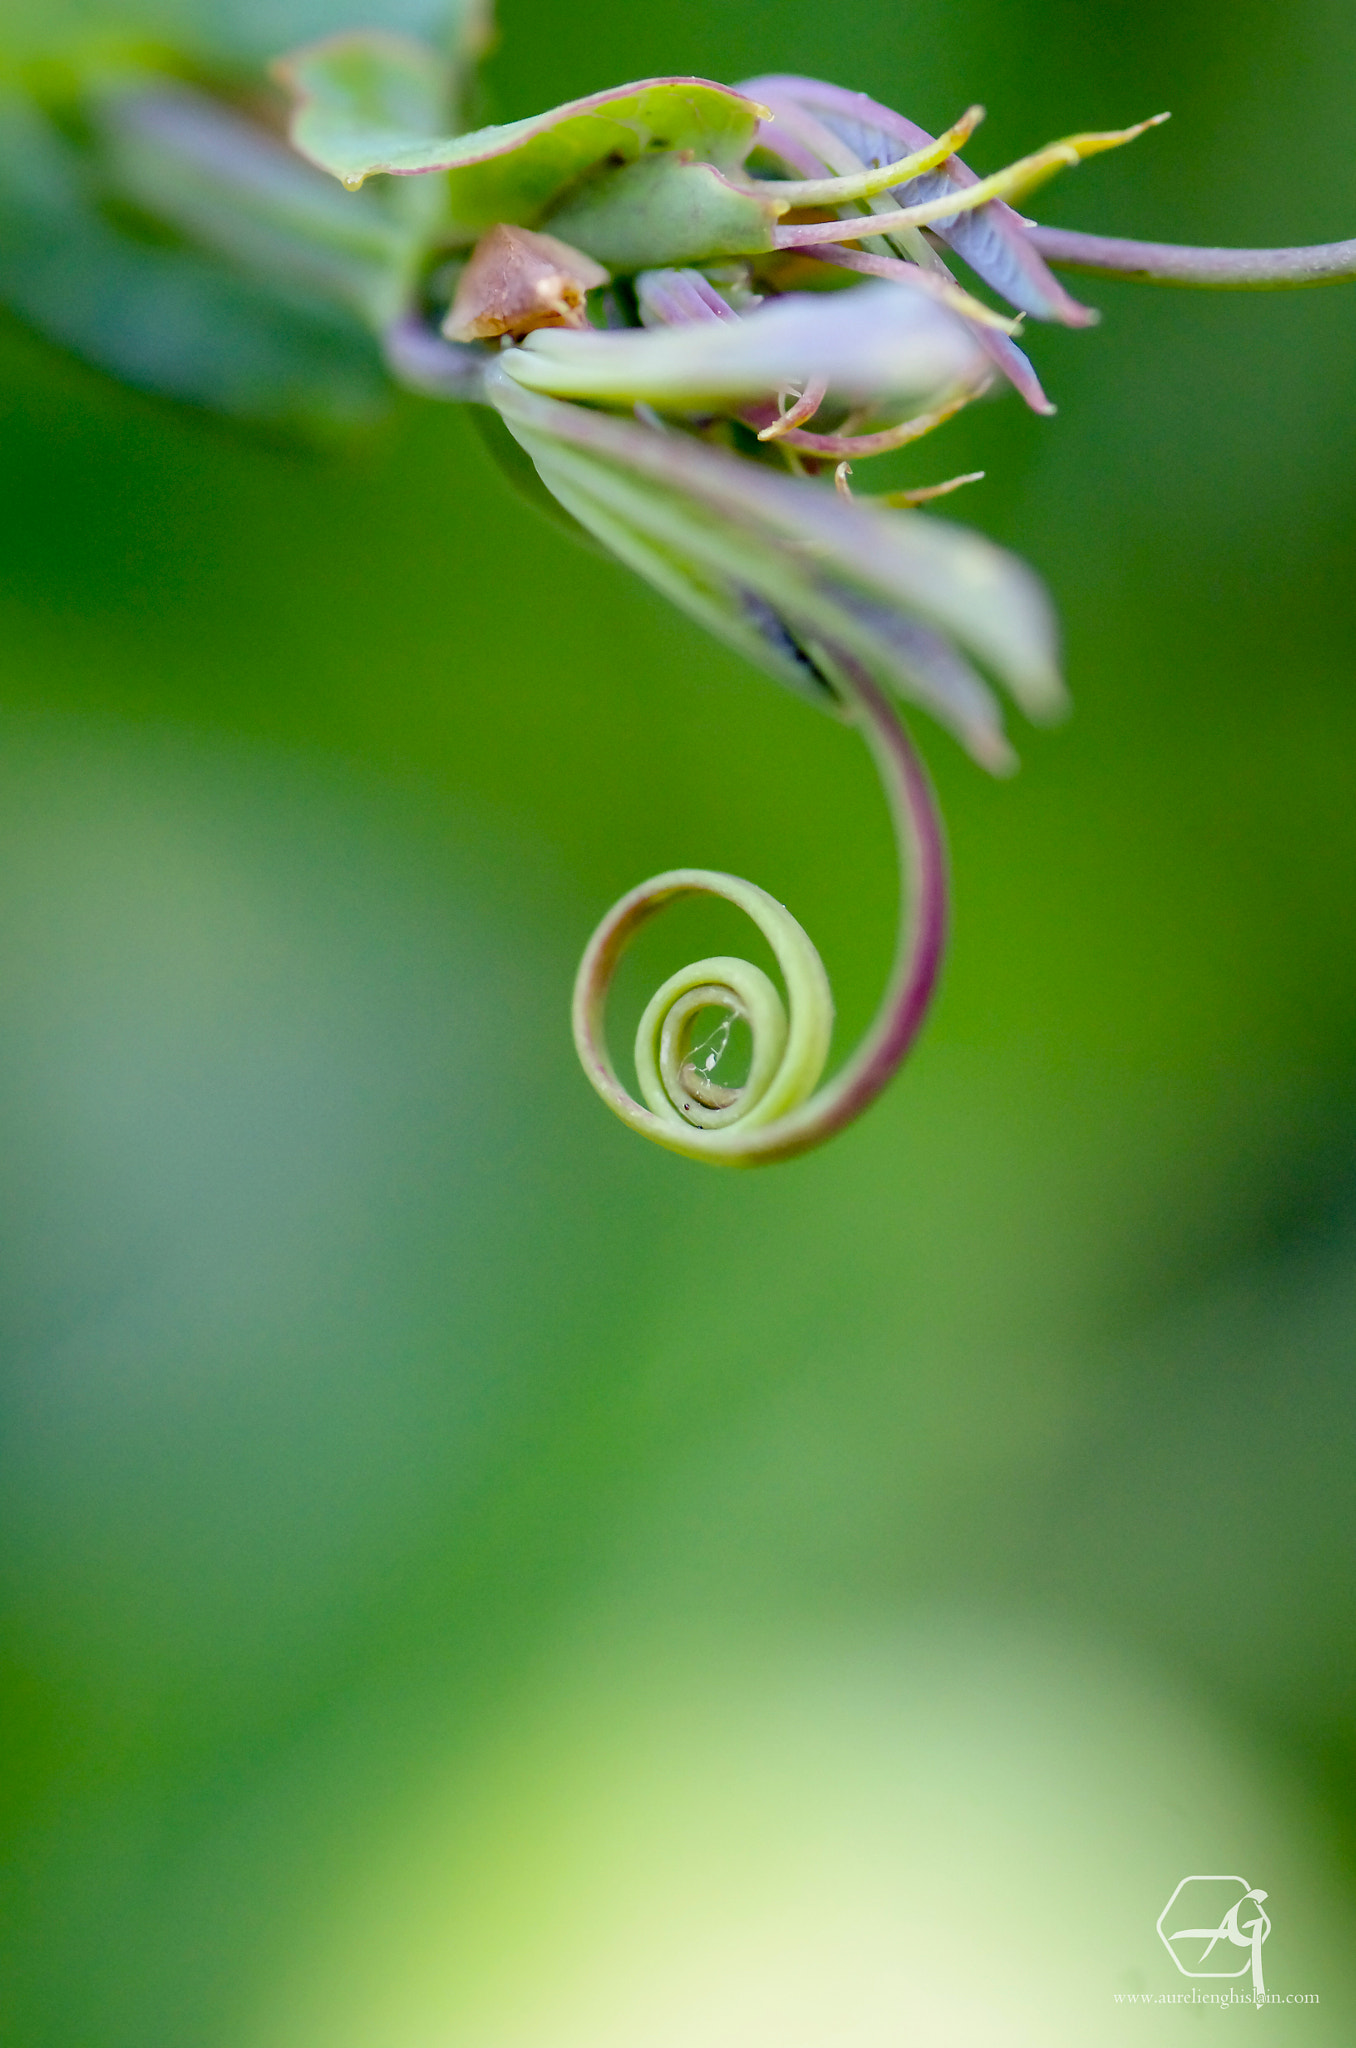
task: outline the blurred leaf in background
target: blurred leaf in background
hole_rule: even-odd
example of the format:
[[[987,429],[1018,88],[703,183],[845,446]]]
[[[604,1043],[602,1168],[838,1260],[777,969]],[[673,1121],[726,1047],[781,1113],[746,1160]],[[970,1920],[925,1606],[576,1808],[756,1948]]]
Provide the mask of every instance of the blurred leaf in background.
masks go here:
[[[208,407],[254,425],[318,440],[341,438],[380,419],[390,399],[378,336],[403,306],[441,199],[430,181],[392,181],[355,199],[294,155],[280,136],[282,97],[262,67],[293,39],[348,25],[327,6],[214,8],[170,6],[137,12],[106,7],[22,13],[0,25],[0,300],[59,343],[132,385]],[[454,122],[457,97],[470,98],[469,66],[488,38],[488,24],[475,0],[459,6],[389,9],[388,29],[421,31],[447,55],[429,67],[446,85],[429,116]]]
[[[1152,1924],[1186,1871],[1237,1868],[1269,1892],[1268,1988],[1321,1994],[1264,2022],[1283,2042],[1348,2042],[1356,1793],[1351,1382],[1356,1053],[1350,562],[1356,519],[1356,328],[1342,294],[1205,298],[1103,285],[1100,332],[1033,342],[1058,420],[991,405],[949,428],[948,465],[989,471],[968,517],[1039,564],[1066,617],[1076,717],[998,788],[925,735],[951,826],[959,944],[936,1018],[912,1071],[868,1122],[780,1175],[725,1181],[630,1143],[578,1079],[564,1016],[575,955],[599,910],[638,875],[695,860],[759,876],[824,945],[848,1041],[879,985],[890,906],[887,837],[857,745],[509,499],[460,416],[410,399],[344,449],[265,444],[106,380],[12,320],[1,336],[0,1175],[4,1410],[5,2036],[30,2048],[430,2048],[623,2040],[674,2044],[1096,2043],[1186,2031],[1179,2009],[1127,2015],[1114,1994],[1179,1988]],[[861,86],[936,129],[977,95],[992,107],[981,170],[1052,134],[1173,106],[1173,127],[1051,202],[1052,220],[1199,242],[1329,240],[1356,220],[1347,113],[1356,31],[1340,9],[919,6],[905,24],[875,10],[598,10],[576,20],[510,0],[487,81],[498,118],[664,70],[731,79],[777,64]],[[4,39],[27,62],[99,34],[162,37],[243,78],[279,46],[355,18],[337,9],[63,14],[10,3]],[[690,957],[657,926],[650,961]]]
[[[56,340],[128,382],[261,423],[324,433],[370,423],[384,407],[387,394],[377,349],[357,319],[296,284],[281,292],[231,270],[196,248],[162,243],[146,232],[107,218],[86,158],[29,99],[13,93],[0,100],[0,286],[10,306]]]
[[[458,19],[467,11],[444,0],[136,0],[126,6],[118,0],[6,0],[2,33],[7,53],[20,59],[67,57],[95,48],[150,46],[171,50],[206,68],[233,68],[244,76],[256,76],[281,50],[349,28],[380,27],[439,43],[455,35]]]

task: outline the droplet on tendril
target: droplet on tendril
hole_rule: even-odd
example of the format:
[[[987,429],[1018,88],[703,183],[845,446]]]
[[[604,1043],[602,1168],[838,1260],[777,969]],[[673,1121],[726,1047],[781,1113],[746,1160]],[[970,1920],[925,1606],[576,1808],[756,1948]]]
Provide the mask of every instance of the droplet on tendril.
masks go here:
[[[734,1021],[734,1013],[726,1010],[717,1024],[703,1039],[692,1045],[689,1055],[691,1063],[705,1076],[710,1077],[727,1050]]]
[[[679,1069],[679,1079],[683,1096],[694,1098],[703,1108],[715,1110],[728,1108],[738,1102],[743,1091],[740,1087],[726,1085],[715,1079],[715,1071],[728,1050],[736,1013],[727,1009],[706,1036],[691,1046]],[[682,1107],[690,1111],[691,1103],[684,1101]]]

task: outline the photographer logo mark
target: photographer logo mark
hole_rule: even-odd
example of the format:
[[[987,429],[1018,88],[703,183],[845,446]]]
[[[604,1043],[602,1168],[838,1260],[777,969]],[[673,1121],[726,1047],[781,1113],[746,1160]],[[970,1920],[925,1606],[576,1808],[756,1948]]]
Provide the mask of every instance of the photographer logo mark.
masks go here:
[[[1243,1976],[1251,1967],[1254,1995],[1265,1997],[1261,1951],[1272,1927],[1262,1905],[1268,1894],[1236,1876],[1192,1875],[1181,1879],[1158,1918],[1156,1930],[1181,1974],[1194,1978],[1234,1978]],[[1248,1952],[1237,1967],[1231,1967],[1239,1950]]]

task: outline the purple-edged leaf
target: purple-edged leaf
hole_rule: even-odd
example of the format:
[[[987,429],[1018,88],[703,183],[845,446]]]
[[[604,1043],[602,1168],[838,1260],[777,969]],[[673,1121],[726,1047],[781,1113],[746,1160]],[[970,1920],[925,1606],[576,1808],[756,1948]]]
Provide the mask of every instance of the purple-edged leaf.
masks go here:
[[[959,254],[983,280],[1023,311],[1072,326],[1086,325],[1094,316],[1070,297],[1031,244],[1017,213],[997,199],[971,212],[933,221],[931,230]],[[794,126],[795,109],[802,109],[840,141],[864,165],[889,162],[934,140],[922,128],[866,96],[813,79],[789,75],[771,75],[746,82],[742,89],[766,101],[775,116],[766,141],[775,148],[778,111]],[[890,196],[899,207],[926,203],[978,182],[976,175],[955,155],[942,166],[894,188]]]
[[[978,344],[1033,411],[1045,416],[1053,415],[1056,408],[1046,395],[1033,365],[1025,354],[1009,336],[988,328],[978,328],[975,333]]]
[[[927,270],[914,263],[838,245],[813,245],[805,252],[821,263],[912,283],[916,289],[928,289],[968,319],[979,346],[1026,401],[1038,413],[1049,415],[1056,410],[1045,395],[1032,364],[985,308],[955,285],[950,271],[933,252]],[[985,318],[975,318],[976,312],[984,312]]]
[[[995,697],[973,668],[942,635],[887,606],[871,604],[833,573],[833,565],[806,561],[748,521],[637,479],[618,466],[510,422],[547,486],[574,517],[648,580],[767,672],[826,706],[835,704],[830,673],[845,653],[889,691],[930,711],[984,765],[999,771],[1012,765]]]
[[[712,404],[738,404],[817,380],[845,402],[930,409],[959,390],[979,385],[986,374],[986,362],[969,325],[925,295],[900,284],[872,281],[849,293],[790,293],[732,321],[715,319],[690,325],[610,332],[542,330],[499,358],[504,374],[526,387],[558,396],[686,411]]]
[[[455,81],[451,63],[443,54],[420,41],[379,31],[358,31],[332,36],[274,61],[272,75],[295,97],[289,140],[301,155],[354,190],[374,171],[433,169],[437,166],[416,159],[427,152],[430,140],[445,133],[454,116],[453,97]]]
[[[765,110],[732,89],[696,78],[663,78],[613,88],[519,121],[456,136],[438,116],[439,62],[434,53],[392,37],[335,37],[282,61],[276,72],[299,98],[291,138],[302,154],[352,187],[374,173],[448,172],[452,212],[468,234],[501,222],[533,226],[568,187],[598,167],[627,165],[650,153],[687,151],[719,169],[733,170],[744,160]]]

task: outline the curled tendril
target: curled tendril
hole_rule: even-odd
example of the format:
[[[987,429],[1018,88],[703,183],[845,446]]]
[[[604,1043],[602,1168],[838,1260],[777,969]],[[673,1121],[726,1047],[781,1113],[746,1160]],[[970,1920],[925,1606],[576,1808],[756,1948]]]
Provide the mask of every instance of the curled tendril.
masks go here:
[[[874,1021],[850,1060],[816,1093],[829,1050],[834,1010],[827,975],[811,940],[789,912],[765,891],[736,877],[700,869],[676,869],[638,885],[610,910],[589,941],[576,980],[573,1007],[574,1038],[583,1068],[601,1098],[627,1125],[666,1149],[717,1164],[748,1166],[781,1160],[811,1148],[853,1121],[882,1091],[910,1049],[925,1015],[939,970],[946,933],[946,871],[942,832],[925,772],[892,705],[857,665],[838,653],[833,667],[850,692],[850,707],[873,753],[889,803],[900,863],[900,929],[891,974]],[[635,1057],[642,1104],[621,1084],[607,1050],[604,1013],[616,967],[637,930],[668,903],[703,893],[725,899],[746,912],[770,943],[786,984],[787,1004],[763,970],[729,956],[701,960],[671,976],[650,999],[638,1029]],[[748,1079],[740,1089],[722,1088],[693,1057],[693,1034],[699,1012],[715,1008],[747,1024],[753,1045]]]

